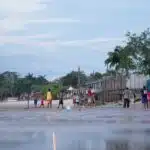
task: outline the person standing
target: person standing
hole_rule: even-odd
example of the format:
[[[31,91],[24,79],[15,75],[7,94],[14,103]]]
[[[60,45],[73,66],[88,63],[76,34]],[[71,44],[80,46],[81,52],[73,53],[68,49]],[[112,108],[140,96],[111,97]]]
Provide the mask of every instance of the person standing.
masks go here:
[[[92,95],[93,97],[92,91],[90,86],[87,93],[88,95],[88,106],[91,106],[92,100]]]
[[[96,103],[95,96],[96,94],[94,89],[92,89],[92,104],[95,108],[96,107]]]
[[[42,106],[44,109],[44,95],[41,99],[40,109]]]
[[[78,94],[76,96],[76,105],[79,106],[80,98]]]
[[[51,89],[48,89],[47,96],[47,108],[52,108],[52,96]]]
[[[148,108],[150,105],[150,79],[148,80],[147,81],[146,86],[147,92],[147,96],[148,104]]]
[[[144,106],[144,109],[148,109],[148,103],[147,94],[147,90],[145,86],[144,86],[142,90],[141,91],[142,102]]]
[[[75,108],[76,102],[76,93],[74,93],[73,98],[73,102]]]
[[[124,90],[123,97],[124,95],[124,102],[123,107],[125,108],[129,108],[130,106],[130,105],[131,91],[127,88]]]
[[[64,93],[62,91],[60,94],[59,101],[58,110],[61,104],[62,105],[62,109],[64,109],[63,103],[64,105],[63,101]]]
[[[37,107],[38,97],[36,96],[34,99],[34,105],[36,109]]]

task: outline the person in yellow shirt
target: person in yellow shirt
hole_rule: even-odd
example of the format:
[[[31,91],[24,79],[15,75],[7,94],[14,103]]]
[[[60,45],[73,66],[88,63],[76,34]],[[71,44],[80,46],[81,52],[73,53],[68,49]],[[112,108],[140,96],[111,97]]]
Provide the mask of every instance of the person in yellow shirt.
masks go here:
[[[52,96],[51,89],[48,89],[47,96],[47,107],[50,108],[48,107],[52,108]]]

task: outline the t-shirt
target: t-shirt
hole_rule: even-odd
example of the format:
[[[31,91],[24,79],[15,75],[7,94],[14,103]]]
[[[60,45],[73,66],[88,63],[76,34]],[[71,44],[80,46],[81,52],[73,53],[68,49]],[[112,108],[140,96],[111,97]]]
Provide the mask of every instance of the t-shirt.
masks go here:
[[[51,92],[47,92],[47,100],[50,100],[48,101],[52,100],[52,96]]]
[[[44,99],[41,100],[41,105],[45,104],[44,103]]]
[[[76,98],[76,102],[79,102],[79,96],[77,94]]]
[[[143,89],[142,88],[141,93],[142,97],[147,97],[147,90]]]
[[[126,99],[130,99],[131,97],[131,91],[129,90],[124,90],[124,98]]]
[[[92,92],[89,88],[88,92],[88,96],[92,96]]]
[[[62,92],[60,95],[60,99],[63,100],[64,94]]]

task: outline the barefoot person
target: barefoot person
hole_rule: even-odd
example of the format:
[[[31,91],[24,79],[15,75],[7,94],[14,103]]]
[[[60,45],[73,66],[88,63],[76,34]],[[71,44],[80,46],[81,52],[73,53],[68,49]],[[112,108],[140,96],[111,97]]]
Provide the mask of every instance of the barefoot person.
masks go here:
[[[74,93],[73,98],[73,102],[75,108],[76,105],[76,93]]]
[[[63,103],[64,105],[63,101],[64,93],[62,91],[60,94],[59,101],[58,110],[61,104],[62,108],[63,110],[64,108]]]
[[[142,90],[141,91],[142,102],[144,107],[144,109],[148,109],[148,103],[147,94],[147,90],[145,86],[144,86]]]
[[[44,97],[42,97],[41,100],[40,108],[43,107],[44,109]]]
[[[148,80],[147,81],[147,86],[146,84],[147,93],[148,105],[149,108],[150,106],[150,79]]]
[[[88,95],[88,106],[91,106],[92,102],[92,95],[93,97],[92,91],[90,86],[87,93]]]
[[[123,107],[125,108],[129,108],[130,106],[130,105],[131,91],[127,88],[124,90],[123,97],[124,95],[124,103]]]
[[[95,107],[96,107],[96,103],[95,96],[96,94],[94,89],[92,89],[92,106]]]
[[[47,108],[52,108],[52,96],[51,89],[48,89],[47,96]]]
[[[36,96],[35,95],[34,102],[34,107],[37,108],[38,97]]]
[[[80,98],[78,94],[76,96],[76,104],[78,108],[80,103]]]

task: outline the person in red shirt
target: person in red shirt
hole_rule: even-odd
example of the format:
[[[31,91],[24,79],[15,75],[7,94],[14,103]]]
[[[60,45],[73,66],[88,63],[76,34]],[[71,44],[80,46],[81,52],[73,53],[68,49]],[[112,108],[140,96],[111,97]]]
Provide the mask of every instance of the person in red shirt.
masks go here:
[[[88,96],[91,97],[92,95],[92,93],[91,86],[88,90]]]
[[[91,106],[92,100],[92,89],[93,88],[89,87],[87,95],[88,95],[88,106]]]
[[[44,97],[42,97],[41,101],[40,108],[43,107],[44,109]]]

